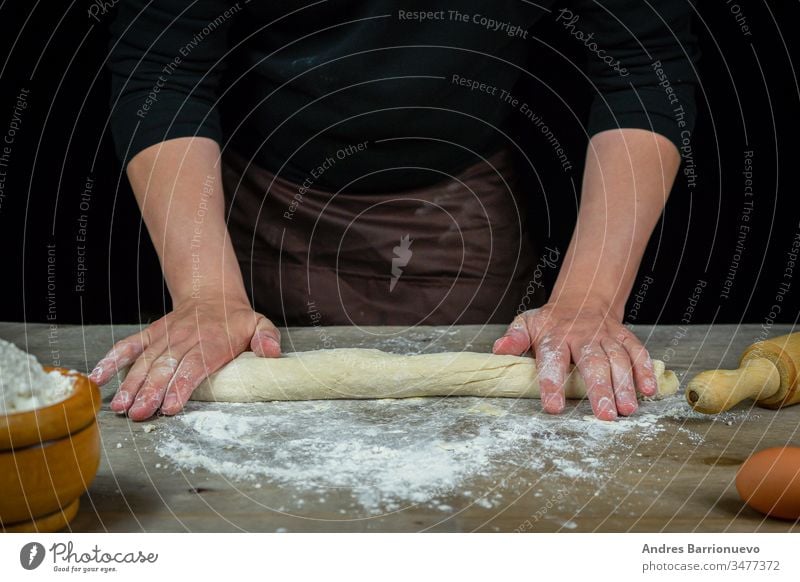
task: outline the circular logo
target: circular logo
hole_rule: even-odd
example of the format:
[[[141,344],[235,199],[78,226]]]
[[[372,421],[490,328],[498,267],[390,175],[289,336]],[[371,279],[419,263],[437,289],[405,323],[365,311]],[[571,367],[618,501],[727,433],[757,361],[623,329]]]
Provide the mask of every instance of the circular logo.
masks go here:
[[[37,542],[30,542],[23,546],[20,552],[20,562],[23,568],[27,570],[32,570],[38,567],[43,561],[45,557],[45,549],[43,545]]]

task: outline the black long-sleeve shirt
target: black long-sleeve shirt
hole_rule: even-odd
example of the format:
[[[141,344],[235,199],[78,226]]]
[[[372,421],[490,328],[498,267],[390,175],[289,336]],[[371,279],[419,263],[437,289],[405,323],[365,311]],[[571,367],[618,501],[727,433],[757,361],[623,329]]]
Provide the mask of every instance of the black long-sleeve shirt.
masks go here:
[[[497,2],[461,1],[456,8],[435,6],[423,0],[327,1],[313,3],[210,0],[122,0],[112,27],[110,65],[112,73],[112,130],[118,155],[125,162],[147,146],[176,137],[206,136],[249,157],[261,166],[295,182],[330,189],[389,191],[435,182],[477,160],[475,154],[489,155],[507,143],[507,126],[525,122],[520,106],[504,98],[504,90],[512,94],[529,58],[565,59],[536,37],[533,24],[554,26],[585,51],[586,86],[594,95],[587,127],[588,136],[615,127],[644,128],[664,135],[679,146],[692,127],[695,114],[692,62],[699,52],[690,28],[690,8],[686,0],[643,2],[639,0],[578,0],[555,5],[554,0]],[[535,95],[519,99],[535,108]]]

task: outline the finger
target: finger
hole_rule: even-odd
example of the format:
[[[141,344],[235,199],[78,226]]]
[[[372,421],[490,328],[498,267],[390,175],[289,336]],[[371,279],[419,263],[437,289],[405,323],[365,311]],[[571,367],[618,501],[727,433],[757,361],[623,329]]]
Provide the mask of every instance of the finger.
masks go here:
[[[565,341],[561,341],[545,336],[535,347],[537,367],[537,376],[543,409],[548,413],[557,414],[563,411],[565,404],[565,382],[569,371],[570,357],[570,351]]]
[[[110,408],[115,412],[122,413],[127,411],[133,403],[137,394],[141,387],[153,362],[164,353],[167,347],[166,341],[162,339],[152,346],[145,349],[139,357],[133,364],[110,404]]]
[[[99,385],[105,384],[120,370],[128,366],[141,355],[148,346],[149,342],[149,334],[143,331],[119,341],[112,348],[97,364],[89,375],[90,379]]]
[[[280,332],[269,319],[259,314],[255,332],[250,344],[251,350],[257,355],[263,357],[279,357],[281,354],[280,342],[281,338]]]
[[[651,397],[656,395],[658,388],[652,360],[647,350],[633,334],[629,334],[624,338],[623,345],[628,353],[632,365],[633,373],[633,379],[637,390],[645,396]]]
[[[204,379],[230,361],[231,357],[229,350],[225,347],[209,342],[196,344],[183,358],[167,389],[161,411],[167,415],[174,415],[181,411],[191,395]]]
[[[609,362],[617,412],[621,415],[628,416],[632,414],[638,409],[638,404],[632,374],[631,363],[628,353],[622,345],[610,338],[603,338],[600,342]]]
[[[586,384],[587,394],[596,417],[603,420],[613,420],[617,418],[617,413],[610,375],[609,362],[601,346],[594,344],[585,344],[572,354],[575,360],[578,371]]]
[[[154,361],[141,385],[133,403],[128,410],[128,417],[136,421],[144,420],[154,415],[162,403],[168,384],[178,367],[178,360],[167,351]]]
[[[493,353],[503,355],[520,355],[530,349],[532,341],[532,336],[528,327],[530,324],[529,312],[525,312],[517,315],[507,329],[504,335],[499,338],[495,341],[492,349]]]

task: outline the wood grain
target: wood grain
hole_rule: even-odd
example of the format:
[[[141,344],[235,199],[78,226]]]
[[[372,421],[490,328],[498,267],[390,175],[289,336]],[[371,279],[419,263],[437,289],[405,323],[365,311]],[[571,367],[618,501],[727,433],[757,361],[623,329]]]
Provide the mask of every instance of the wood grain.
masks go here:
[[[475,486],[493,490],[504,499],[502,505],[489,509],[455,499],[444,501],[451,509],[440,511],[413,506],[387,515],[353,519],[339,513],[343,501],[335,495],[308,496],[302,512],[285,510],[298,492],[265,484],[258,490],[251,484],[233,484],[218,476],[198,470],[196,474],[155,468],[164,461],[152,450],[157,433],[144,433],[143,426],[111,413],[107,407],[116,386],[103,387],[103,408],[99,415],[104,456],[97,476],[69,529],[76,531],[347,531],[794,531],[796,523],[767,519],[742,504],[732,484],[739,464],[754,451],[797,441],[800,406],[777,411],[740,405],[736,410],[748,412],[745,421],[729,426],[711,417],[681,421],[663,419],[669,439],[641,443],[636,450],[642,456],[631,456],[611,480],[601,488],[566,479],[553,490],[537,490],[535,472],[519,474],[532,485],[520,494],[503,485],[502,475],[487,478]],[[647,345],[652,357],[664,360],[684,380],[704,369],[735,368],[740,355],[761,331],[760,326],[636,326],[634,331]],[[114,342],[139,329],[135,326],[60,326],[0,324],[0,335],[37,355],[44,364],[66,366],[88,371]],[[372,347],[401,352],[413,344],[434,349],[488,351],[504,326],[458,326],[451,328],[323,328],[336,347]],[[300,351],[323,348],[320,328],[282,329],[284,351]],[[702,434],[703,442],[695,443],[681,437],[683,428]],[[790,326],[773,326],[775,335],[791,332]],[[570,493],[547,505],[561,487]],[[159,418],[150,422],[157,426],[175,419]]]

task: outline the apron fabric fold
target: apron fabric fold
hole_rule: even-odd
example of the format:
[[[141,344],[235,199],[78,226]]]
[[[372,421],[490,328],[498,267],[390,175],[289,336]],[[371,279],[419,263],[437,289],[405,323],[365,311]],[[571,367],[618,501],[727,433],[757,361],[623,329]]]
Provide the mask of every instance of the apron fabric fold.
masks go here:
[[[509,323],[524,304],[528,308],[542,303],[541,289],[530,285],[537,260],[525,226],[525,207],[518,194],[509,154],[501,152],[433,185],[403,192],[369,193],[328,192],[313,187],[313,175],[304,184],[291,183],[249,162],[230,149],[222,155],[222,177],[226,200],[228,227],[250,299],[255,309],[279,325],[435,325]]]

